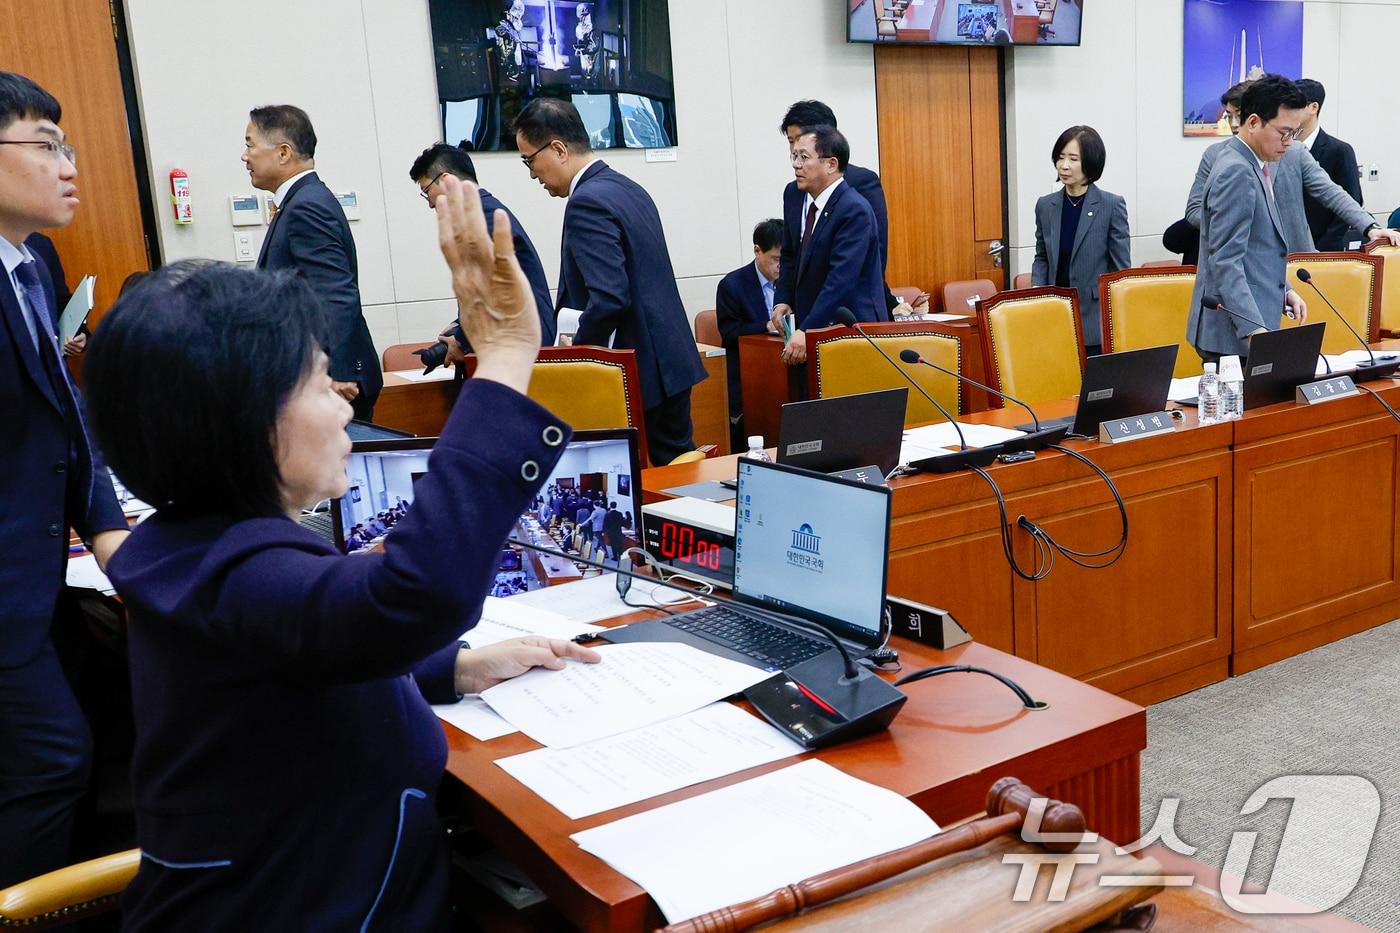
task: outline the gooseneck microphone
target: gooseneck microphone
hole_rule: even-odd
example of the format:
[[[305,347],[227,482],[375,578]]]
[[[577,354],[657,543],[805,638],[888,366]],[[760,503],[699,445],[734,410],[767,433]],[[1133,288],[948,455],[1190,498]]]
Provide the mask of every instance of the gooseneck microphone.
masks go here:
[[[1296,272],[1296,278],[1305,284],[1309,284],[1343,325],[1352,335],[1367,353],[1370,360],[1368,365],[1357,365],[1352,373],[1354,382],[1367,381],[1391,377],[1400,367],[1400,359],[1395,358],[1379,361],[1365,340],[1345,317],[1337,309],[1312,279],[1310,272],[1305,268],[1299,268]]]
[[[975,466],[989,466],[1004,449],[1001,444],[980,448],[968,448],[962,429],[955,417],[889,356],[870,335],[866,333],[848,307],[837,308],[836,316],[841,323],[853,329],[871,345],[901,377],[946,418],[953,427],[959,439],[960,450],[955,453],[928,458],[911,463],[912,467],[929,472],[942,473],[953,472]]]
[[[1063,425],[1042,430],[1037,414],[1028,404],[1000,390],[991,387],[955,371],[947,369],[925,358],[915,350],[907,348],[900,352],[900,359],[907,364],[923,364],[985,391],[990,392],[1023,408],[1030,414],[1034,427],[1033,432],[1004,442],[1003,447],[1004,452],[1031,451],[1043,449],[1061,440],[1068,433],[1069,425]]]

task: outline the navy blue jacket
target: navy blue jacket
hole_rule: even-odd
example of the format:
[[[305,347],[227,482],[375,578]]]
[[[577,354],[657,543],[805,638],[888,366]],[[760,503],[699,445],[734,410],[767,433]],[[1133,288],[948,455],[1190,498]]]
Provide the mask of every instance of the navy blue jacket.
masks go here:
[[[58,320],[72,296],[60,258],[52,241],[44,234],[36,232],[25,239],[25,245],[37,259],[41,259],[47,268],[54,292],[54,302],[51,309],[54,327],[57,328]]]
[[[889,256],[888,241],[888,212],[880,176],[873,170],[849,163],[844,174],[845,183],[849,184],[867,200],[873,211],[879,235],[882,279],[885,275]],[[797,189],[795,182],[790,182],[784,192],[784,213],[786,217],[790,198],[796,198],[800,204],[803,196]],[[898,300],[885,285],[887,311],[897,306]],[[801,226],[792,235],[791,247],[795,255],[797,244],[800,240]]]
[[[716,296],[716,321],[726,353],[727,379],[731,413],[737,413],[740,406],[741,388],[738,349],[738,337],[745,335],[767,333],[767,324],[770,318],[758,278],[759,274],[754,261],[726,275],[718,285]]]
[[[451,666],[460,633],[473,625],[492,583],[502,543],[562,453],[570,431],[545,409],[497,383],[468,380],[415,488],[415,501],[382,553],[346,556],[284,516],[241,520],[211,517],[181,521],[158,514],[139,526],[109,565],[111,579],[130,610],[129,643],[137,740],[132,765],[141,866],[123,901],[125,930],[445,929],[447,854],[434,800],[446,761],[446,737],[420,691],[451,700]]]
[[[872,208],[853,186],[844,182],[833,191],[805,249],[801,248],[805,195],[792,184],[784,193],[785,233],[780,272],[774,304],[788,304],[793,310],[798,328],[813,329],[837,324],[836,309],[847,306],[860,322],[889,321],[878,233]]]
[[[555,342],[556,332],[556,315],[546,276],[536,249],[519,220],[502,202],[483,187],[479,191],[489,233],[494,230],[494,210],[503,209],[510,219],[516,256],[531,287],[541,321],[542,345],[549,346]]]
[[[33,346],[14,288],[0,266],[0,422],[4,431],[6,453],[0,459],[0,667],[14,667],[33,659],[48,636],[58,594],[64,583],[70,525],[88,540],[99,532],[128,526],[111,485],[109,473],[89,441],[71,395],[54,383]],[[47,268],[36,258],[50,308],[56,302]],[[52,329],[40,335],[52,343]]]
[[[1329,134],[1320,127],[1309,152],[1332,180],[1346,192],[1359,205],[1364,205],[1364,200],[1355,152],[1350,144]],[[1360,238],[1360,233],[1354,233],[1344,219],[1334,214],[1305,191],[1304,196],[1305,214],[1317,251],[1344,251],[1351,240]]]
[[[567,204],[563,220],[562,255],[557,307],[578,309],[582,314],[574,343],[605,346],[615,331],[614,348],[635,350],[644,408],[652,408],[703,380],[706,374],[677,288],[659,214],[650,196],[635,182],[597,160],[586,168]]]
[[[355,243],[345,213],[333,194],[314,172],[297,181],[289,190],[265,238],[256,267],[274,270],[292,267],[321,299],[326,309],[329,327],[329,373],[335,381],[358,382],[366,404],[372,406],[382,387],[382,371],[361,307]]]

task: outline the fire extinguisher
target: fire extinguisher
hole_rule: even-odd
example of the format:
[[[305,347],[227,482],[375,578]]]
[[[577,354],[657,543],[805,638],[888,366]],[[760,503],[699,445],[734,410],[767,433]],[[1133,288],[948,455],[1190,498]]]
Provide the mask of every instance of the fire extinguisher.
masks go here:
[[[187,224],[192,223],[192,208],[188,174],[180,168],[175,168],[169,174],[172,204],[174,209],[174,219],[176,224]]]

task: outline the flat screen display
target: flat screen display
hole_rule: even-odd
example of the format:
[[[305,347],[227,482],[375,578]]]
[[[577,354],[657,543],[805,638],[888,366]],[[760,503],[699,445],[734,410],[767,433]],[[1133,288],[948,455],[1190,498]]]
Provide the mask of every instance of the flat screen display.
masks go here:
[[[428,0],[443,136],[447,143],[465,142],[471,150],[516,150],[512,121],[531,99],[544,95],[572,101],[578,109],[595,148],[663,148],[678,145],[667,0]]]
[[[848,42],[929,45],[1079,45],[1084,0],[860,0],[852,6],[852,0],[842,0],[848,13]]]

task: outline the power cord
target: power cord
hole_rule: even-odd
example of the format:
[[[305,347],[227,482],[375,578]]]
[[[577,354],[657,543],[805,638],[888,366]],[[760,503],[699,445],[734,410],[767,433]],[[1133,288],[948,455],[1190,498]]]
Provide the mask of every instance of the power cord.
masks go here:
[[[1355,387],[1373,396],[1386,410],[1395,421],[1400,422],[1400,414],[1376,392],[1363,384],[1358,383]]]
[[[968,665],[938,665],[915,671],[893,682],[896,687],[932,677],[950,673],[977,673],[992,677],[1003,684],[1017,695],[1026,709],[1036,711],[1048,708],[1049,704],[1045,702],[1034,700],[1027,691],[1014,681],[1002,674],[980,667]]]
[[[1005,498],[994,479],[982,467],[972,466],[972,471],[982,478],[993,492],[998,506],[1000,518],[999,525],[1004,556],[1014,573],[1021,578],[1033,582],[1046,578],[1054,566],[1054,550],[1047,547],[1039,535],[1032,533],[1032,538],[1036,545],[1037,555],[1034,569],[1027,571],[1020,566],[1014,553],[1011,523],[1008,521]]]

